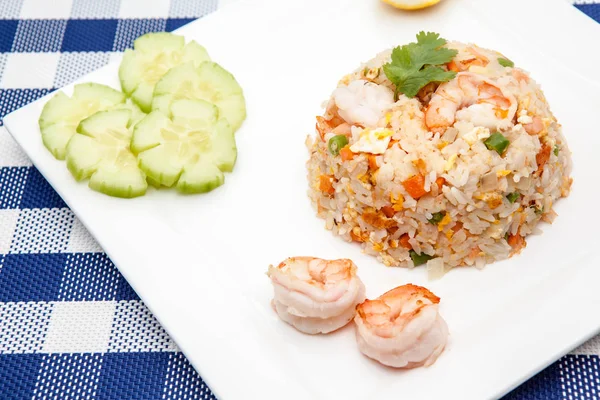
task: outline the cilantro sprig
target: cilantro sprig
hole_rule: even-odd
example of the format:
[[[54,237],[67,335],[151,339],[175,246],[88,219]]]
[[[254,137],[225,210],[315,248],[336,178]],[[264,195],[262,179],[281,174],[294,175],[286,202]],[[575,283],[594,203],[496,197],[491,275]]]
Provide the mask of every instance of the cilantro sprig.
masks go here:
[[[396,47],[392,50],[391,62],[384,65],[383,69],[387,77],[396,87],[396,98],[400,92],[411,98],[416,96],[419,90],[431,82],[445,82],[454,78],[456,73],[452,71],[446,71],[438,66],[450,62],[457,54],[456,50],[442,47],[448,42],[444,39],[439,37],[439,33],[421,31],[416,36],[418,42]]]

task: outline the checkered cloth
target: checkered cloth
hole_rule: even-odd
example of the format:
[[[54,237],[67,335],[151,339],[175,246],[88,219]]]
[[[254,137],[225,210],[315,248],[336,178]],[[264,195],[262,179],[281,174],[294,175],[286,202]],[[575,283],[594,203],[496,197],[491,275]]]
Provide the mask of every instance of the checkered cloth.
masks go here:
[[[5,399],[55,398],[142,399],[213,399],[213,395],[176,346],[97,244],[5,131],[0,118],[0,398]],[[107,63],[118,53],[131,46],[134,38],[149,31],[171,30],[217,9],[217,0],[0,0],[0,117]],[[508,399],[600,399],[600,339],[596,338],[554,364],[507,396]],[[578,8],[600,22],[600,0],[575,2]]]

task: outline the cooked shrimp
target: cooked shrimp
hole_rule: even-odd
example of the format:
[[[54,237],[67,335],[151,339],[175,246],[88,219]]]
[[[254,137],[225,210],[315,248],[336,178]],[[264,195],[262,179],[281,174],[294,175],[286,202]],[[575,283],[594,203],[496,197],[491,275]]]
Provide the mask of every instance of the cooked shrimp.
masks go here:
[[[542,119],[538,116],[534,116],[531,123],[525,124],[524,123],[523,127],[528,134],[533,135],[537,135],[543,131],[544,129],[544,125]]]
[[[476,46],[473,45],[465,47],[463,51],[448,64],[448,69],[457,72],[468,71],[471,66],[479,66],[484,67],[488,65],[490,61],[489,54],[486,57],[486,53],[493,53],[491,51],[482,49]],[[455,48],[460,51],[460,48]]]
[[[526,83],[529,83],[530,79],[528,75],[523,71],[517,68],[515,68],[512,70],[512,74],[514,78],[518,81],[522,81]]]
[[[357,306],[357,314],[354,320],[357,327],[356,335],[360,351],[367,356],[385,365],[398,368],[410,368],[432,365],[444,349],[447,341],[448,333],[447,325],[438,312],[438,304],[440,299],[424,287],[408,284],[388,291],[374,300],[368,300]]]
[[[282,320],[302,332],[310,334],[327,333],[337,330],[350,322],[356,313],[356,305],[362,302],[365,298],[365,289],[363,283],[356,274],[357,266],[350,259],[328,260],[311,257],[293,257],[285,260],[278,265],[269,267],[268,274],[274,286],[274,298],[272,302],[273,308]]]
[[[347,122],[342,122],[336,125],[337,120],[335,118],[331,120],[326,120],[324,117],[318,116],[316,118],[316,131],[318,132],[321,139],[324,140],[326,133],[332,133],[335,135],[342,135],[351,136],[351,127]]]
[[[468,120],[474,124],[492,129],[501,129],[510,126],[517,108],[517,102],[513,95],[505,95],[499,87],[490,81],[468,72],[457,73],[456,78],[439,86],[432,98],[426,111],[425,118],[426,125],[431,131],[442,132],[455,123],[455,119]]]
[[[387,87],[364,80],[356,80],[351,82],[348,86],[343,86],[336,88],[332,95],[339,116],[352,125],[359,125],[365,127],[376,127],[378,122],[383,116],[385,111],[394,105],[394,95],[392,90]]]

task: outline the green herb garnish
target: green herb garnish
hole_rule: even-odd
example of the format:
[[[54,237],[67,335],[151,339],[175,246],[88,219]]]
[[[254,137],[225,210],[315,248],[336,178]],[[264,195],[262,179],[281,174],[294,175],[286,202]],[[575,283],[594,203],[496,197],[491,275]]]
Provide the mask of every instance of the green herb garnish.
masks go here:
[[[418,42],[396,47],[392,50],[391,62],[384,65],[383,69],[387,77],[396,86],[395,93],[397,99],[398,93],[402,93],[411,98],[416,96],[419,90],[431,82],[445,82],[455,78],[456,72],[447,71],[438,66],[449,62],[458,54],[457,50],[442,47],[448,42],[444,39],[439,37],[438,33],[420,31],[416,36]]]
[[[440,223],[444,217],[445,217],[446,213],[445,211],[441,211],[432,214],[432,218],[427,220],[429,221],[429,223],[436,225]]]
[[[506,67],[514,67],[514,62],[511,61],[511,60],[504,58],[498,58],[498,62],[501,66]]]
[[[507,242],[508,240],[510,235],[509,232],[506,232],[504,236],[504,238]]]
[[[505,136],[500,133],[496,132],[484,141],[485,146],[490,150],[494,150],[500,155],[502,155],[508,146],[509,146],[510,142]]]
[[[557,143],[554,147],[553,152],[555,156],[558,156],[560,149],[560,147]]]
[[[328,144],[328,149],[330,153],[334,156],[337,156],[342,148],[348,144],[348,138],[344,135],[336,135],[329,139]]]
[[[433,256],[428,255],[424,253],[420,254],[414,251],[415,250],[410,250],[409,253],[414,265],[415,266],[419,266],[434,258]]]
[[[510,203],[514,203],[520,196],[521,195],[517,192],[515,192],[508,194],[506,197]]]

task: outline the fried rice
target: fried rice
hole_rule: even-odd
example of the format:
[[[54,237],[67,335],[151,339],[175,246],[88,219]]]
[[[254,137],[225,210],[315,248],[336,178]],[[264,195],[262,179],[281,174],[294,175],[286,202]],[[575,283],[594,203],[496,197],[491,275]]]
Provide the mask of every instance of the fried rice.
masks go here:
[[[412,267],[426,263],[433,274],[438,275],[456,266],[483,266],[488,263],[510,257],[524,249],[528,235],[540,232],[539,221],[551,223],[556,215],[553,206],[559,198],[568,196],[571,185],[571,155],[561,129],[539,85],[521,68],[502,65],[500,53],[468,44],[450,42],[445,45],[459,52],[444,68],[458,72],[452,81],[423,87],[416,97],[394,96],[395,87],[381,68],[390,61],[391,49],[381,53],[342,79],[324,106],[324,114],[317,117],[316,134],[308,137],[306,143],[310,153],[308,163],[309,195],[319,217],[325,220],[325,227],[344,240],[360,243],[364,251],[388,266]]]

